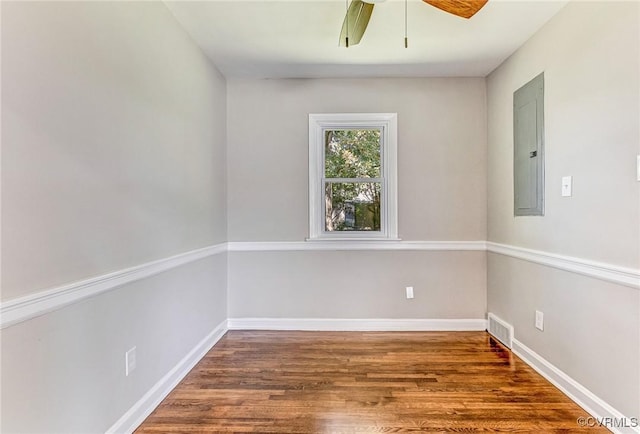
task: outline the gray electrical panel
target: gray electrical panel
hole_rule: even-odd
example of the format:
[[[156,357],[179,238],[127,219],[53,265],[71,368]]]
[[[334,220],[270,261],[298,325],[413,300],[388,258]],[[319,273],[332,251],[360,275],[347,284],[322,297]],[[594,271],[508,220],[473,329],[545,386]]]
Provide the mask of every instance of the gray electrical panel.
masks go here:
[[[544,73],[542,73],[514,92],[514,216],[544,216]]]

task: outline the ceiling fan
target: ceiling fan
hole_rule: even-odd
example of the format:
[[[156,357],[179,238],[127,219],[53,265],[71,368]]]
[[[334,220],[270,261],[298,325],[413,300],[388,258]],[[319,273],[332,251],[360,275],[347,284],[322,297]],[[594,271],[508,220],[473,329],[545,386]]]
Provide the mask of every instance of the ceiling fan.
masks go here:
[[[351,0],[344,19],[341,32],[339,45],[347,47],[358,44],[361,40],[367,27],[369,21],[375,4],[386,0]],[[457,16],[468,19],[474,15],[486,4],[488,0],[423,0],[425,3]],[[405,36],[405,48],[407,43]],[[406,12],[406,3],[405,5],[405,14]]]

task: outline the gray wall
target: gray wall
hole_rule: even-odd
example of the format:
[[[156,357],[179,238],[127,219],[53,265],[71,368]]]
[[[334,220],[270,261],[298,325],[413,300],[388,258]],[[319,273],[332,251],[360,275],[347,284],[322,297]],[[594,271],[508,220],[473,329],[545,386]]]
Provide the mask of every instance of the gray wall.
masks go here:
[[[398,112],[398,170],[399,236],[404,240],[486,240],[486,106],[485,83],[483,78],[387,79],[332,79],[228,80],[228,232],[230,241],[303,241],[308,235],[308,113],[339,112]],[[230,252],[229,257],[229,317],[402,318],[484,318],[485,292],[484,252],[320,252]],[[408,302],[403,294],[406,285],[415,286],[416,299]],[[454,287],[457,295],[455,302],[448,291]],[[296,303],[283,302],[292,293]]]
[[[226,240],[225,176],[226,81],[192,42],[163,5],[132,2],[126,4],[45,2],[26,4],[3,1],[2,36],[2,145],[3,251],[3,299],[14,298],[43,288],[117,270]]]
[[[10,300],[61,285],[226,241],[226,81],[187,36],[161,2],[2,2],[2,301]],[[2,330],[2,432],[103,432],[226,317],[226,254],[207,258],[122,287],[80,303]],[[136,345],[138,369],[127,378],[124,374],[124,352]]]
[[[636,154],[640,153],[640,130],[639,4],[635,2],[572,2],[487,78],[488,112],[488,237],[491,241],[637,269],[640,264],[640,183],[636,182],[635,166]],[[488,309],[513,325],[518,339],[629,417],[640,415],[640,291],[495,254],[488,254]],[[512,104],[513,92],[542,71],[545,75],[546,177],[545,217],[513,217],[513,151]],[[573,175],[573,197],[561,197],[561,177]],[[534,312],[537,308],[545,313],[545,329],[542,333],[534,328]]]
[[[295,251],[291,252],[233,252],[229,254],[230,317],[247,318],[338,318],[403,319],[410,318],[451,319],[484,318],[486,310],[486,262],[484,252],[340,251]],[[405,286],[414,286],[415,299],[405,299]]]
[[[104,294],[2,330],[2,418],[1,429],[3,433],[103,433],[126,412],[226,317],[226,255],[216,255],[121,287]],[[137,367],[127,378],[124,373],[125,352],[136,345]]]

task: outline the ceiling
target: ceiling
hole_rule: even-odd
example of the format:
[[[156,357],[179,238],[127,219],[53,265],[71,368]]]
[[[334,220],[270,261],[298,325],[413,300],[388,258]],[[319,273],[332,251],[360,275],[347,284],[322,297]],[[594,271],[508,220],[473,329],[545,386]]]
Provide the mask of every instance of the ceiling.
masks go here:
[[[345,12],[345,0],[298,0],[282,1],[210,0],[206,1],[165,1],[166,5],[195,41],[226,77],[267,78],[314,77],[405,77],[486,76],[518,48],[566,4],[568,0],[490,0],[475,16],[468,20],[451,15],[418,0],[408,0],[408,26],[409,48],[404,49],[404,0],[388,0],[375,6],[369,25],[360,44],[349,48],[338,47],[338,38]]]

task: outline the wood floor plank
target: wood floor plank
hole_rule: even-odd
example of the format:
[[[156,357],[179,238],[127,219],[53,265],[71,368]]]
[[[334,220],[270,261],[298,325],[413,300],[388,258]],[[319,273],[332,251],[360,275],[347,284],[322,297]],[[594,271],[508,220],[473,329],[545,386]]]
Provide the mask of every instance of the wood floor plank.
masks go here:
[[[577,424],[577,418],[589,415],[529,367],[483,332],[311,332],[229,331],[138,429],[136,433],[371,433],[504,432],[569,433],[586,431]],[[589,428],[589,432],[608,432],[604,429]]]

